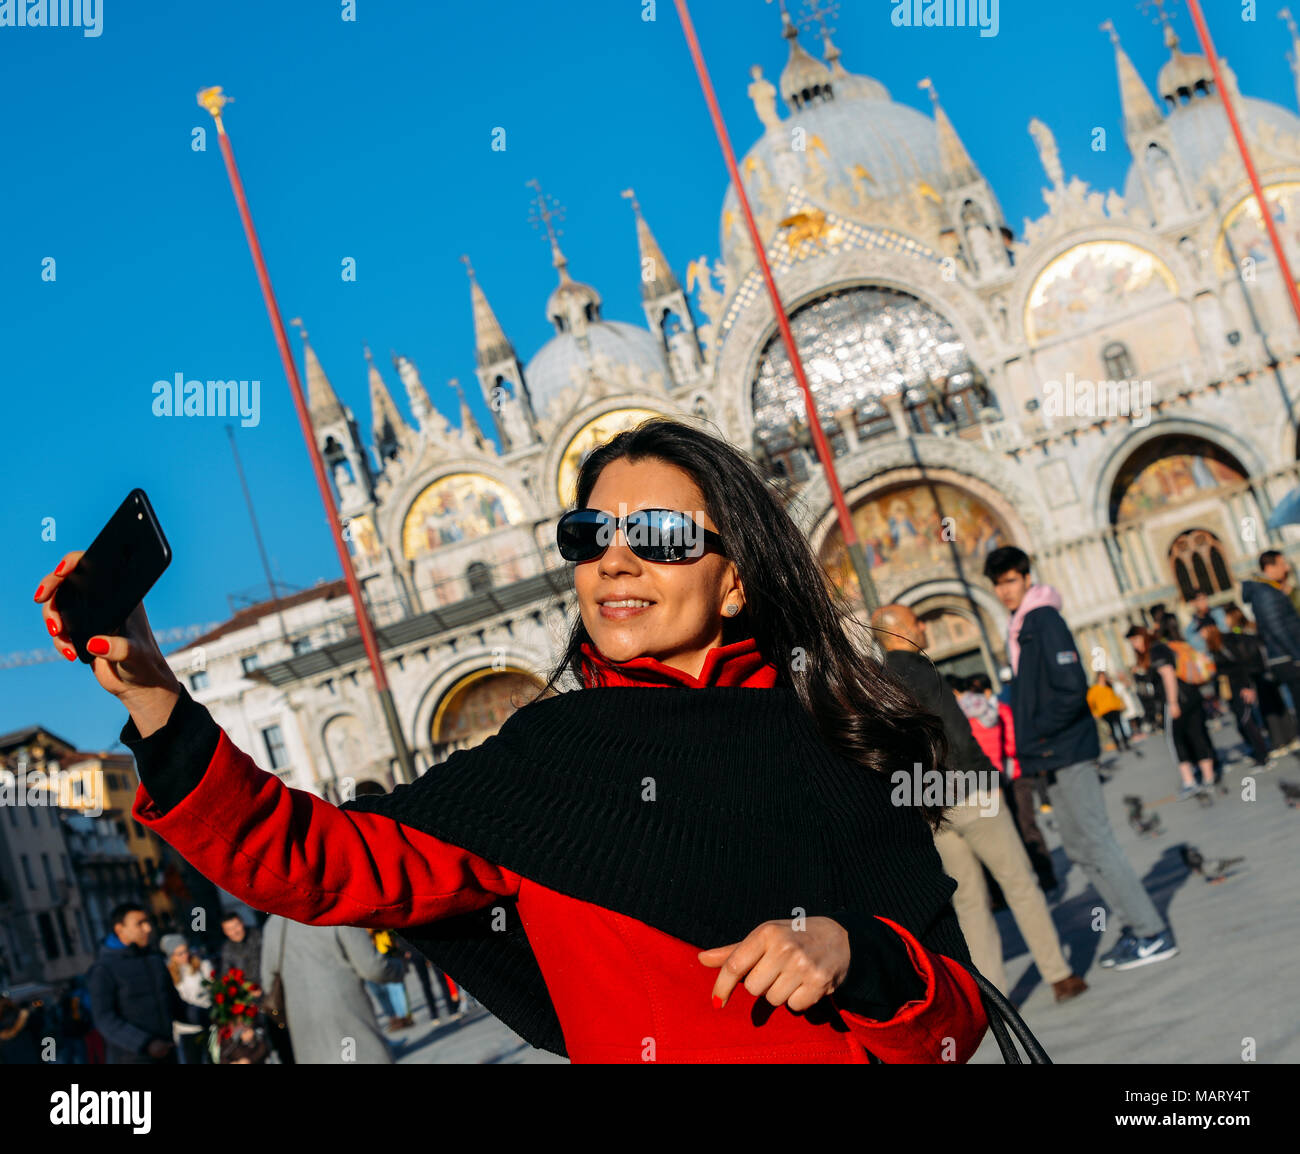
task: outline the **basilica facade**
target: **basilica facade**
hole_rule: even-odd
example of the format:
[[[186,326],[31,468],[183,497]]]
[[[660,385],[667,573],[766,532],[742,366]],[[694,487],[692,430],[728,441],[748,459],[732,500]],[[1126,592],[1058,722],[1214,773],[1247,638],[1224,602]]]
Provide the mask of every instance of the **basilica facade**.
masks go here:
[[[1123,191],[1100,192],[1063,168],[1050,125],[1034,117],[1027,127],[1042,164],[1044,212],[1015,231],[928,78],[931,116],[895,99],[877,79],[848,70],[830,35],[811,53],[785,17],[786,63],[775,83],[756,65],[749,88],[759,135],[740,166],[879,600],[908,603],[928,623],[934,659],[956,673],[1003,666],[1006,617],[982,575],[983,557],[1002,544],[1018,544],[1035,559],[1037,580],[1055,585],[1091,669],[1128,664],[1123,631],[1157,604],[1176,607],[1198,587],[1224,602],[1262,549],[1289,545],[1265,526],[1273,506],[1298,483],[1296,420],[1300,334],[1208,64],[1165,29],[1168,59],[1150,86],[1111,29],[1123,121],[1109,129],[1133,157]],[[467,261],[478,381],[496,428],[487,437],[462,395],[455,423],[433,406],[414,362],[398,356],[388,377],[370,362],[371,427],[363,432],[305,338],[305,377],[317,440],[334,480],[346,539],[373,616],[405,736],[419,772],[491,734],[549,670],[576,612],[571,572],[554,551],[554,532],[585,454],[617,432],[657,413],[702,422],[751,454],[772,479],[843,597],[863,604],[734,187],[723,198],[719,255],[678,266],[665,257],[635,196],[624,211],[639,240],[644,324],[605,318],[600,292],[576,278],[552,233],[557,285],[545,306],[555,334],[527,359],[516,349]],[[168,659],[235,742],[295,786],[336,799],[364,777],[392,784],[397,769],[343,581],[250,607]],[[1241,92],[1225,69],[1288,258],[1300,269],[1300,116]]]

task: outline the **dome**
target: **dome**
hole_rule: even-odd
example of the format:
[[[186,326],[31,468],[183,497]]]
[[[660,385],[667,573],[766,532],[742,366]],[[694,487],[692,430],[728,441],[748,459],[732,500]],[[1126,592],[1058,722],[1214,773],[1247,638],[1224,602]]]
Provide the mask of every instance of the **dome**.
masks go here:
[[[792,157],[801,177],[813,162],[827,171],[827,187],[846,186],[852,194],[855,183],[863,184],[873,198],[907,196],[922,179],[940,190],[945,185],[935,122],[911,106],[890,102],[883,88],[863,76],[858,88],[869,95],[856,99],[844,94],[843,79],[835,79],[833,99],[807,106],[793,118],[769,130],[745,156],[762,162],[773,181],[780,181],[778,157],[787,162]],[[726,222],[741,220],[737,192],[729,186],[724,201],[721,251],[725,262],[735,268],[735,247],[744,230],[737,223],[729,236]],[[809,146],[805,153],[790,152],[788,142],[792,126],[806,129]],[[757,200],[758,176],[745,177],[751,199]],[[829,155],[821,155],[813,140],[818,137]],[[860,166],[872,180],[862,182],[857,171]]]
[[[1225,149],[1233,147],[1221,101],[1216,97],[1194,97],[1191,102],[1170,111],[1166,123],[1173,141],[1176,158],[1193,184],[1199,184],[1207,172],[1219,161]],[[1300,118],[1282,107],[1263,100],[1236,94],[1234,104],[1249,138],[1256,138],[1261,126],[1270,125],[1285,136],[1300,136]],[[1139,159],[1130,166],[1124,189],[1125,200],[1130,203],[1150,208],[1140,174]]]
[[[555,336],[535,354],[526,367],[524,377],[536,413],[544,415],[555,399],[574,385],[574,369],[584,374],[591,358],[608,358],[617,373],[620,368],[638,371],[646,377],[659,373],[665,383],[671,379],[662,343],[650,331],[627,323],[612,321],[597,321],[585,329],[589,351],[584,351],[574,333],[566,331]]]

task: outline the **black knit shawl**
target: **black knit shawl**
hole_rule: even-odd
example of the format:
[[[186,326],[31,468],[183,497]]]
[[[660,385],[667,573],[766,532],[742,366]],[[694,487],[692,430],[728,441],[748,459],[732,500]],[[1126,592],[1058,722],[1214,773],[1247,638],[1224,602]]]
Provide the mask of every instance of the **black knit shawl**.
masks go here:
[[[850,910],[889,917],[939,953],[968,963],[969,955],[950,902],[957,884],[944,874],[929,828],[917,809],[892,805],[890,780],[832,752],[792,690],[783,688],[613,686],[572,691],[526,705],[477,748],[456,751],[409,786],[348,802],[340,808],[378,813],[476,854],[544,886],[636,919],[701,949],[739,941],[764,921]],[[567,1057],[561,1026],[514,903],[505,901],[506,929],[493,932],[491,908],[401,930],[401,934],[531,1045]]]

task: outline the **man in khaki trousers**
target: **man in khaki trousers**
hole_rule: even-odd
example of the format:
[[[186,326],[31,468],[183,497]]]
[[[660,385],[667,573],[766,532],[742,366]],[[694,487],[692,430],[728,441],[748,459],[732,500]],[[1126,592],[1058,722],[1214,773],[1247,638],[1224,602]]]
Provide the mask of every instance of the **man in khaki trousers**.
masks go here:
[[[944,777],[944,805],[951,805],[945,827],[934,836],[946,873],[959,884],[952,900],[975,967],[1005,994],[1006,985],[1001,942],[980,863],[986,865],[998,883],[1043,979],[1052,985],[1057,1002],[1080,995],[1088,987],[1066,961],[1045,899],[1011,816],[1002,802],[1000,775],[979,746],[954,695],[923,651],[929,643],[925,626],[909,608],[888,604],[871,615],[876,637],[886,651],[886,666],[926,708],[937,714],[943,722],[951,753]]]

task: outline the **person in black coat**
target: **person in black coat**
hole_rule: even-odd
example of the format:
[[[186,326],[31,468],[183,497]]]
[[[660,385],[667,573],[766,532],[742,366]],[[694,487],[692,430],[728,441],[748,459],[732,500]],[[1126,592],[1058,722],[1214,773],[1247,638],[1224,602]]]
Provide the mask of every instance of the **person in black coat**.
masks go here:
[[[174,1020],[190,1021],[190,1010],[177,993],[161,952],[148,946],[152,928],[146,910],[135,903],[121,903],[110,913],[113,929],[106,937],[88,977],[96,1027],[105,1040],[109,1064],[173,1064],[177,1063],[172,1024]]]
[[[1271,675],[1291,694],[1290,709],[1300,717],[1300,616],[1285,588],[1292,575],[1290,564],[1280,552],[1269,549],[1258,558],[1263,580],[1247,580],[1242,583],[1242,599],[1254,615],[1257,635],[1267,648]]]
[[[1215,662],[1216,671],[1228,678],[1232,710],[1242,736],[1250,747],[1255,764],[1260,767],[1268,763],[1268,743],[1256,719],[1256,709],[1260,699],[1255,683],[1264,677],[1265,665],[1264,656],[1256,639],[1245,634],[1223,633],[1210,621],[1202,625],[1200,632],[1206,643],[1209,654]]]

